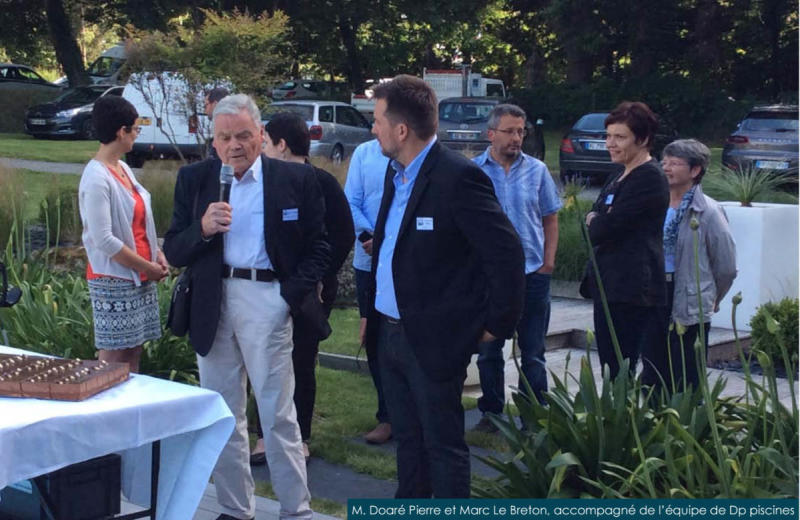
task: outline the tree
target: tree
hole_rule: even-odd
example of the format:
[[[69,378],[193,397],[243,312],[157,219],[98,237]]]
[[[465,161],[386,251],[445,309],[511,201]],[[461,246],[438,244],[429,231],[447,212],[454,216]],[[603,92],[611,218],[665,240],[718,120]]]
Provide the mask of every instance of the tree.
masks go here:
[[[185,159],[175,140],[175,133],[169,113],[177,113],[186,119],[192,118],[198,122],[197,138],[201,153],[205,153],[204,143],[209,136],[208,119],[201,117],[204,90],[223,84],[235,91],[245,92],[264,102],[270,88],[288,67],[290,53],[288,19],[280,10],[271,16],[264,14],[256,17],[237,11],[231,14],[219,14],[209,10],[203,10],[205,19],[199,28],[191,29],[175,26],[168,32],[148,32],[131,29],[132,38],[128,46],[128,63],[132,74],[129,81],[141,94],[151,110],[161,123],[159,129],[172,145],[181,159]]]
[[[46,14],[51,36],[57,57],[64,71],[71,86],[77,86],[89,84],[90,80],[85,68],[81,52],[71,26],[62,0],[45,0]]]

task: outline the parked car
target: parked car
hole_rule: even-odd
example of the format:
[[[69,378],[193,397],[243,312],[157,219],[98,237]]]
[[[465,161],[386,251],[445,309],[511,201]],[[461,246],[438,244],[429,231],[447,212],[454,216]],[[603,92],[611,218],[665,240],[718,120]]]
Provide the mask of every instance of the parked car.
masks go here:
[[[79,87],[66,90],[61,96],[50,102],[33,106],[27,111],[25,119],[25,132],[35,137],[40,138],[48,136],[78,136],[84,139],[94,139],[94,132],[91,120],[91,114],[94,103],[98,98],[107,95],[122,96],[123,86],[91,85],[92,86]]]
[[[722,164],[733,169],[744,167],[782,171],[798,170],[798,105],[755,106],[738,125],[736,130],[726,139],[722,154]]]
[[[373,138],[371,134],[371,125],[362,114],[351,105],[342,102],[310,100],[272,102],[262,113],[262,119],[269,120],[271,114],[282,111],[289,111],[297,113],[306,119],[311,138],[310,156],[329,157],[333,162],[339,162],[352,153],[356,146]]]
[[[301,99],[312,100],[334,100],[345,101],[349,99],[349,92],[346,83],[327,82],[325,81],[294,79],[286,82],[274,88],[271,93],[272,99],[276,101]]]
[[[438,105],[439,123],[437,138],[444,145],[472,156],[481,153],[489,146],[488,129],[488,122],[489,114],[495,106],[504,101],[495,97],[455,97],[441,100]],[[541,119],[532,120],[527,117],[526,126],[527,131],[522,144],[522,150],[529,155],[544,161],[545,149]]]
[[[621,166],[611,162],[610,155],[606,147],[606,131],[604,122],[609,113],[607,112],[585,114],[577,121],[562,139],[559,151],[559,163],[560,177],[563,183],[572,181],[581,175],[591,181],[595,179],[602,183],[609,174],[618,170]]]
[[[51,95],[54,97],[61,93],[62,89],[61,87],[46,80],[29,66],[17,64],[0,63],[0,91],[13,90],[29,90]]]
[[[559,153],[559,167],[561,180],[565,183],[583,178],[588,182],[604,183],[610,173],[618,171],[622,166],[611,162],[610,155],[606,147],[606,131],[604,123],[609,112],[596,112],[583,115],[562,138]],[[650,151],[653,157],[660,157],[661,152],[667,144],[678,137],[677,133],[669,122],[661,120]]]

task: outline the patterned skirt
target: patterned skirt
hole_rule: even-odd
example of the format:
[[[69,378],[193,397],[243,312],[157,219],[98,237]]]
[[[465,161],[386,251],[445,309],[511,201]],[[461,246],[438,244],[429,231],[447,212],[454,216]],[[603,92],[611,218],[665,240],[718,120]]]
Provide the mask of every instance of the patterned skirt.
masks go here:
[[[157,339],[161,337],[161,328],[156,284],[152,281],[144,282],[138,287],[130,280],[106,277],[88,280],[89,292],[93,310],[95,342],[96,349],[112,350],[129,348],[143,344],[147,340]]]

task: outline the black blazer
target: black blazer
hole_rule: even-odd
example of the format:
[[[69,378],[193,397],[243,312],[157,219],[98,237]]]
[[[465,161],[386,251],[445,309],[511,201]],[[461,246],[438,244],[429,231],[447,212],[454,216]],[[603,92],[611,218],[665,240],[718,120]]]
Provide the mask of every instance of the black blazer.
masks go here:
[[[330,264],[323,278],[323,300],[327,307],[331,306],[334,302],[338,286],[337,275],[354,244],[355,240],[354,226],[349,204],[339,181],[330,173],[317,167],[313,167],[322,192],[325,203],[325,223],[327,234],[327,240],[331,247]]]
[[[462,155],[435,143],[426,158],[417,177],[404,214],[394,252],[392,266],[397,301],[404,331],[424,371],[432,379],[442,381],[457,377],[463,378],[471,354],[475,351],[484,328],[499,338],[510,338],[522,312],[525,285],[524,256],[519,237],[498,203],[490,180],[481,169]],[[368,347],[374,348],[377,343],[379,319],[374,307],[374,288],[377,260],[384,236],[386,218],[395,191],[393,181],[394,171],[389,165],[386,175],[384,192],[374,234],[372,281],[367,337]],[[417,217],[433,218],[433,231],[417,230]]]
[[[658,306],[666,304],[666,290],[663,249],[663,225],[669,203],[669,190],[665,175],[657,161],[654,159],[634,169],[622,182],[616,182],[623,172],[612,176],[603,188],[592,208],[597,214],[588,227],[590,241],[594,248],[599,270],[608,301],[643,306]],[[590,271],[589,279],[594,297],[598,297],[594,281],[594,274]],[[613,195],[609,203],[609,195]]]
[[[266,249],[280,284],[282,295],[294,314],[298,311],[305,296],[316,287],[317,281],[321,280],[329,265],[330,247],[325,238],[324,217],[325,209],[321,191],[312,168],[306,165],[273,160],[262,155],[264,191],[264,225]],[[179,171],[176,184],[172,222],[166,234],[163,249],[170,264],[177,267],[188,266],[192,268],[192,283],[189,336],[195,351],[201,355],[207,354],[213,342],[219,320],[222,282],[223,238],[221,234],[214,235],[208,242],[201,237],[201,219],[209,204],[219,200],[219,173],[221,161],[214,157],[197,163],[182,167]],[[282,209],[298,208],[298,220],[283,221]],[[193,209],[196,195],[197,199],[196,213]]]

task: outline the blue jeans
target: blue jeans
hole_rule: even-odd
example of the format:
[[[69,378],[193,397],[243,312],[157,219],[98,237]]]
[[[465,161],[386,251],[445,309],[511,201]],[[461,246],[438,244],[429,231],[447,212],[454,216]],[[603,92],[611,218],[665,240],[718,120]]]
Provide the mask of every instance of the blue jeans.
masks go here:
[[[543,393],[547,391],[547,374],[545,364],[545,342],[550,316],[550,285],[551,275],[533,272],[526,276],[525,302],[522,317],[517,327],[518,343],[521,361],[521,371],[518,387],[523,393],[527,390],[522,378],[524,374],[536,397],[540,402],[544,402]],[[505,339],[498,339],[490,342],[480,343],[479,348],[478,365],[482,395],[478,402],[479,409],[484,413],[502,414],[505,397],[505,389],[504,374],[505,362],[502,351]]]

